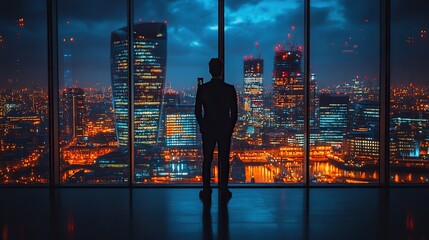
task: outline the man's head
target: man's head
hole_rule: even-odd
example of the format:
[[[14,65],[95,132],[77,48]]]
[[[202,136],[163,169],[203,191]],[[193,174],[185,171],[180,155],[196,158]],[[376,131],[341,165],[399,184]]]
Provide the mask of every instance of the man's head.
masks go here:
[[[219,58],[212,58],[209,63],[209,70],[212,77],[216,78],[220,78],[222,76],[223,72],[223,61]]]

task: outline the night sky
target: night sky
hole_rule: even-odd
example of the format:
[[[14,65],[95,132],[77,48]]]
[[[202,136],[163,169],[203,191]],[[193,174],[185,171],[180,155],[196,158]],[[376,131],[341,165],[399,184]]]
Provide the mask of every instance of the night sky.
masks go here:
[[[378,1],[368,0],[363,1],[343,0],[312,0],[311,19],[311,67],[322,87],[329,84],[347,82],[356,76],[366,76],[370,79],[378,79],[379,63],[379,8]],[[242,85],[243,55],[258,55],[254,43],[258,42],[265,65],[264,81],[266,86],[270,86],[275,44],[303,46],[303,0],[268,0],[264,1],[248,0],[225,0],[226,82]],[[135,0],[135,22],[160,21],[168,21],[167,80],[175,88],[187,87],[196,83],[196,78],[201,76],[208,80],[208,60],[217,56],[217,1],[201,0],[182,0],[158,1]],[[59,0],[59,42],[60,80],[62,80],[62,39],[73,37],[72,52],[72,78],[80,87],[103,86],[110,86],[110,36],[111,32],[126,25],[126,0]],[[11,1],[0,9],[0,87],[4,88],[8,86],[9,79],[19,79],[13,86],[47,85],[47,40],[46,9],[44,0]],[[429,27],[429,20],[426,16],[429,9],[429,1],[421,0],[392,0],[392,85],[412,82],[421,85],[427,85],[428,76],[425,72],[429,62],[429,41],[426,32]],[[25,26],[20,30],[17,21],[20,17],[24,19]],[[21,74],[17,74],[16,59],[20,59]],[[17,32],[21,30],[21,39],[17,40]]]

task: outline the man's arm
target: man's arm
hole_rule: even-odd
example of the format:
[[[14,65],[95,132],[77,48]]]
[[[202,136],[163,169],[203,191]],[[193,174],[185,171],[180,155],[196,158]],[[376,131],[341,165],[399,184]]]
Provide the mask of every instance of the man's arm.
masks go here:
[[[230,101],[232,102],[231,109],[231,132],[235,131],[234,130],[235,125],[237,121],[238,115],[237,97],[236,91],[234,86],[232,86],[233,92],[233,99]]]
[[[202,109],[203,108],[202,104],[201,87],[198,87],[197,90],[197,92],[195,104],[195,110],[194,110],[196,117],[198,123],[200,127],[200,131],[202,134],[203,125],[202,127],[203,122]]]

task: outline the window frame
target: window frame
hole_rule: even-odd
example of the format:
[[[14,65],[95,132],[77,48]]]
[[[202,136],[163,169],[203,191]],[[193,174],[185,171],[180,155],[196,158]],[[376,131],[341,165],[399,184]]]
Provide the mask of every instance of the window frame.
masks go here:
[[[321,187],[365,187],[428,186],[424,184],[409,183],[401,184],[391,183],[389,167],[390,163],[390,134],[389,130],[390,124],[390,56],[391,48],[390,41],[391,19],[391,0],[380,0],[380,69],[379,73],[380,81],[380,151],[378,183],[374,184],[310,184],[310,114],[310,64],[311,18],[310,14],[311,0],[304,0],[304,50],[304,71],[303,75],[305,79],[304,91],[304,167],[303,176],[305,180],[303,184],[255,184],[247,185],[231,184],[232,187],[274,187],[278,188],[289,187],[304,187],[308,188]],[[48,55],[48,69],[49,129],[49,183],[42,187],[135,187],[200,187],[200,184],[134,184],[134,131],[130,131],[129,138],[129,179],[128,184],[120,185],[106,184],[98,185],[90,184],[68,185],[60,183],[59,144],[59,92],[58,29],[58,0],[46,0],[48,35],[47,47]],[[224,11],[225,5],[224,0],[218,0],[218,57],[224,59],[225,55],[225,34]],[[134,0],[127,0],[127,21],[129,48],[130,53],[133,48],[133,40],[132,36],[134,15]],[[130,81],[129,88],[129,116],[133,116],[134,108],[133,71],[133,57],[131,53],[128,57],[128,73]],[[21,187],[26,185],[1,185],[1,187]],[[129,126],[133,126],[134,117],[129,117]]]

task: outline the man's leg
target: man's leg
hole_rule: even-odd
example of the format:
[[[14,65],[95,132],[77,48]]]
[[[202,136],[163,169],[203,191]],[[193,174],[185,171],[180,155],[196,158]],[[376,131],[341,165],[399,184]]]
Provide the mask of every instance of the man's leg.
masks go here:
[[[202,168],[203,184],[203,189],[206,190],[210,190],[211,169],[211,166],[213,158],[213,154],[216,142],[214,138],[209,136],[206,134],[204,135],[203,136],[203,164]]]
[[[218,162],[219,160],[219,189],[220,191],[224,191],[228,190],[228,182],[229,178],[230,164],[229,160],[230,150],[231,137],[232,136],[228,135],[227,136],[223,136],[220,138],[218,143],[219,157]]]

